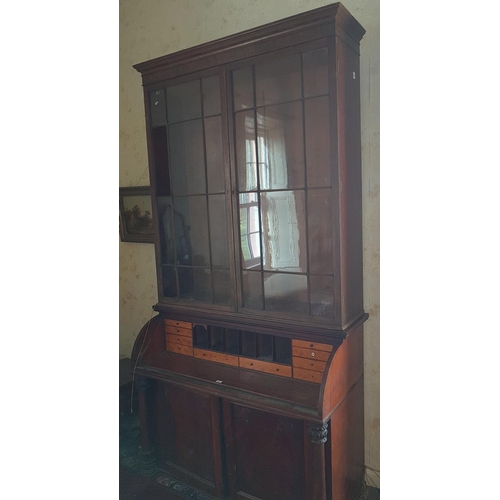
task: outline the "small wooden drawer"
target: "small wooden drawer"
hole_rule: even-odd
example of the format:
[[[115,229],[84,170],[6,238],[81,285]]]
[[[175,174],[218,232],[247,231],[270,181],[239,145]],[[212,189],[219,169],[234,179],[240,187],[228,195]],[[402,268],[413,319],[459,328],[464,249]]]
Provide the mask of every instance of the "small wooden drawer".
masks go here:
[[[166,333],[166,342],[169,343],[183,344],[184,345],[192,346],[193,344],[192,336],[184,336],[170,333]]]
[[[229,355],[224,353],[215,352],[196,348],[194,348],[194,357],[220,363],[227,364],[233,366],[238,366],[238,357],[233,355]]]
[[[308,370],[300,368],[295,368],[294,366],[293,373],[293,377],[297,379],[317,383],[321,383],[323,375],[323,373],[316,371]]]
[[[291,377],[292,371],[291,365],[289,366],[252,359],[240,357],[240,367],[250,369],[280,376]]]
[[[169,325],[165,327],[165,333],[170,334],[182,336],[188,336],[192,338],[192,329],[190,328],[182,328]]]
[[[166,345],[166,350],[168,351],[191,356],[193,355],[193,348],[189,346],[167,342]]]
[[[295,347],[307,349],[317,350],[330,352],[333,350],[333,346],[328,344],[324,344],[320,343],[303,341],[299,340],[292,340],[292,346]]]
[[[298,357],[293,357],[293,367],[298,368],[322,372],[324,371],[326,366],[326,362],[313,360],[312,358],[310,359]]]
[[[292,349],[292,353],[294,357],[299,357],[321,361],[327,361],[330,355],[330,352],[318,350],[302,348],[293,346]]]
[[[165,327],[170,326],[183,328],[188,329],[192,329],[192,323],[168,319],[164,320]]]

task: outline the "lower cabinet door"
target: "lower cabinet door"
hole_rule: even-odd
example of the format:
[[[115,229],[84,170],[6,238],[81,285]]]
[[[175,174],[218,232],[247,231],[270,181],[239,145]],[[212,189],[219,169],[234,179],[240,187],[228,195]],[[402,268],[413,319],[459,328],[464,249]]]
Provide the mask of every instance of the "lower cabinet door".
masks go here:
[[[229,495],[230,499],[269,500],[303,500],[307,498],[305,490],[305,477],[303,424],[301,420],[281,416],[254,409],[248,408],[227,400],[223,400],[225,449]]]
[[[221,402],[219,398],[200,394],[166,383],[159,383],[157,387],[157,405],[156,418],[157,448],[156,453],[159,466],[168,474],[183,483],[220,498],[224,497],[222,470],[221,443]]]

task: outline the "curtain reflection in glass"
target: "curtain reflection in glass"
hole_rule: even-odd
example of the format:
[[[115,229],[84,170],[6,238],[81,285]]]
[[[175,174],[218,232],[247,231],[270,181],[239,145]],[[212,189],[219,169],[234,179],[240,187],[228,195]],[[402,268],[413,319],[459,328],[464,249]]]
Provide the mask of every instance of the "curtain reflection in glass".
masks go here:
[[[307,272],[306,248],[304,191],[275,191],[261,194],[261,210],[264,229],[262,233],[263,241],[263,264],[265,269],[298,272]]]
[[[260,190],[271,190],[304,187],[304,156],[302,118],[302,106],[300,102],[282,105],[265,107],[258,110],[257,115],[257,129],[259,162]]]

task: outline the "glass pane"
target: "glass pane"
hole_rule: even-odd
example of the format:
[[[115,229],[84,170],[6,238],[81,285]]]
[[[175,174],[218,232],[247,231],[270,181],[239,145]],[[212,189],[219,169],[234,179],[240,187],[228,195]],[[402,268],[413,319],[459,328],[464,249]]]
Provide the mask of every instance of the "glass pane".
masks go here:
[[[239,198],[240,204],[248,204],[255,203],[258,201],[257,197],[257,193],[250,192],[248,193],[240,193]]]
[[[210,266],[208,236],[207,205],[205,196],[194,196],[192,197],[183,197],[174,199],[174,206],[177,216],[182,223],[180,230],[182,234],[178,234],[176,226],[176,239],[183,252],[182,254],[178,251],[177,263],[198,266]]]
[[[170,177],[167,156],[167,130],[166,126],[162,126],[153,129],[151,135],[153,152],[155,176],[156,176],[156,196],[171,196]]]
[[[174,195],[195,194],[201,194],[205,193],[205,176],[202,123],[200,119],[193,121],[171,125],[169,129],[170,168],[172,181],[172,190]]]
[[[328,94],[328,50],[325,48],[312,51],[303,54],[303,65],[304,87],[304,96],[309,97]]]
[[[330,189],[312,189],[308,191],[308,234],[309,256],[309,271],[313,274],[333,274],[333,246],[332,223],[332,206],[331,193]]]
[[[164,264],[170,264],[174,265],[176,261],[175,242],[175,238],[173,222],[173,211],[171,198],[163,197],[157,198],[157,203],[159,222],[159,232],[160,246],[161,262]],[[182,232],[182,223],[178,229]],[[176,222],[180,222],[178,217]]]
[[[170,87],[167,87],[167,110],[169,123],[183,121],[201,117],[201,106],[200,83],[199,79],[193,81]]]
[[[155,91],[150,92],[150,101],[151,119],[151,123],[152,127],[166,125],[166,111],[165,94],[164,89],[160,89]]]
[[[234,110],[236,111],[253,107],[253,83],[252,66],[237,70],[232,72],[233,79],[233,94]]]
[[[205,142],[207,169],[208,191],[210,193],[223,193],[225,188],[224,173],[224,166],[222,148],[221,116],[218,116],[205,119]]]
[[[175,268],[172,266],[162,266],[162,280],[163,296],[168,297],[177,297],[177,286]]]
[[[247,272],[242,273],[243,302],[243,306],[247,308],[254,309],[263,309],[262,291],[261,274],[260,272]]]
[[[321,276],[310,276],[311,300],[311,315],[334,316],[333,301],[333,277]]]
[[[259,219],[258,206],[250,206],[249,208],[248,206],[249,233],[258,232],[260,228]]]
[[[181,298],[185,300],[202,301],[212,303],[211,282],[211,273],[210,269],[196,268],[183,268],[179,267],[178,269]]]
[[[329,98],[323,97],[305,100],[306,157],[307,175],[307,179],[308,187],[326,187],[331,185],[330,162],[329,118],[328,105],[329,107]]]
[[[256,75],[256,94],[257,106],[275,104],[302,98],[301,83],[301,61],[300,54],[296,54],[280,59],[255,65]]]
[[[258,133],[258,148],[261,190],[295,188],[304,186],[304,157],[303,134],[302,105],[301,101],[288,104],[260,108],[257,113]]]
[[[238,183],[238,187],[239,191],[249,191],[257,189],[257,163],[256,156],[255,135],[254,114],[252,110],[248,112],[242,112],[235,115],[236,160]]]
[[[213,286],[214,297],[213,298],[214,303],[224,305],[230,305],[231,297],[231,289],[230,276],[229,271],[217,270],[212,270]]]
[[[220,90],[219,79],[218,75],[213,76],[202,79],[202,92],[203,106],[204,116],[216,115],[221,113],[220,100]]]
[[[263,265],[266,270],[283,270],[295,272],[306,272],[307,268],[306,243],[305,212],[304,191],[278,191],[261,194],[261,211],[262,223],[266,230],[262,232],[263,244]]]
[[[260,224],[257,197],[257,193],[241,193],[239,196],[240,206],[239,210],[240,220],[240,232],[242,256],[242,268],[246,269],[251,268],[260,268],[261,264],[260,233],[259,234]]]
[[[264,273],[265,307],[266,310],[271,310],[288,312],[296,314],[309,314],[307,287],[307,277],[303,275],[296,275],[281,273]]]
[[[210,237],[212,260],[212,266],[216,266],[225,268],[229,268],[229,255],[226,220],[226,206],[225,195],[209,195],[209,205]]]

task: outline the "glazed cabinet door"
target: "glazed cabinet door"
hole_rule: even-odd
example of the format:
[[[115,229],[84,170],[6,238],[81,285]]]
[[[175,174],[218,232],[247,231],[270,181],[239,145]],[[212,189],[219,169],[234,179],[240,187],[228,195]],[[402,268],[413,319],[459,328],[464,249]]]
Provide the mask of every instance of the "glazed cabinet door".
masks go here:
[[[219,498],[223,498],[223,491],[220,424],[221,422],[220,399],[212,396],[204,395],[189,391],[167,383],[158,383],[157,394],[156,443],[159,448],[156,453],[159,467],[178,480]]]
[[[148,132],[152,174],[153,195],[158,237],[157,259],[160,297],[166,300],[225,310],[230,309],[231,301],[230,257],[227,215],[230,211],[226,194],[227,172],[225,166],[225,124],[223,120],[223,102],[221,96],[219,69],[215,68],[208,72],[170,80],[148,91],[146,104],[149,108]]]

